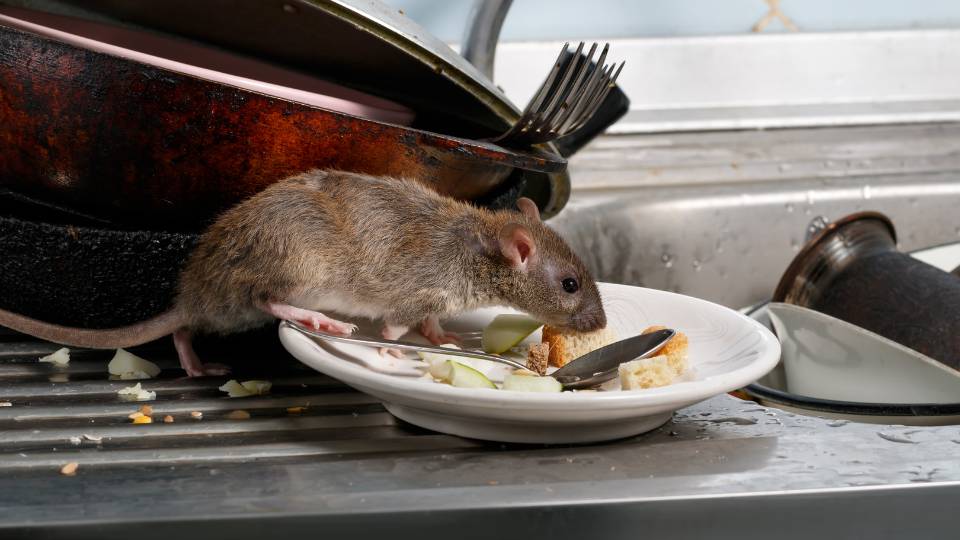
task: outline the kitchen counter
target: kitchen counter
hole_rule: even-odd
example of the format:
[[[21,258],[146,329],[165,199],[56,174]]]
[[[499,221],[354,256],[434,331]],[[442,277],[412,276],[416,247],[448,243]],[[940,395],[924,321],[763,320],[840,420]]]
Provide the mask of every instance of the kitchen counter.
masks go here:
[[[139,405],[118,401],[114,393],[128,381],[104,381],[109,352],[78,352],[65,372],[34,360],[53,346],[8,336],[0,344],[0,400],[12,403],[0,409],[0,538],[40,536],[168,538],[176,534],[209,538],[273,538],[281,535],[365,538],[426,537],[486,538],[511,532],[545,538],[730,537],[773,535],[779,538],[956,538],[955,512],[960,496],[960,427],[916,427],[869,425],[801,416],[723,395],[677,412],[671,422],[648,434],[612,443],[575,447],[499,445],[432,433],[395,421],[375,400],[287,360],[269,368],[238,368],[238,379],[267,378],[275,382],[272,395],[230,400],[217,390],[224,378],[181,380],[171,349],[147,349],[141,352],[166,370],[143,387],[158,391],[153,425],[132,425],[126,416]],[[238,408],[251,412],[250,420],[229,420],[225,414]],[[72,461],[80,464],[75,477],[60,475],[60,466]],[[203,411],[203,421],[189,419],[193,410]],[[175,416],[174,424],[159,421],[166,413]],[[307,406],[299,415],[286,409]]]

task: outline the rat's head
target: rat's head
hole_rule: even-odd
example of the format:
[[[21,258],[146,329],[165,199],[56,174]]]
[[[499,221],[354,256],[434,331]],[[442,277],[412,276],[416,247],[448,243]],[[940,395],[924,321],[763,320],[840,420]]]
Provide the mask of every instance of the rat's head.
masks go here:
[[[498,225],[495,251],[500,263],[505,265],[497,289],[503,300],[547,324],[565,327],[584,332],[596,330],[606,326],[606,316],[596,284],[584,264],[557,233],[542,223],[535,202],[522,197],[517,204],[521,211],[505,213]]]

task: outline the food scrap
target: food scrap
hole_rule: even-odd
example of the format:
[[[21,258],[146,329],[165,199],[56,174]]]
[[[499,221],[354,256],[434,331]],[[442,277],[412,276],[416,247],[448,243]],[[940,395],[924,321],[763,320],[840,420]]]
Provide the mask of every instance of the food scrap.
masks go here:
[[[144,415],[141,415],[141,416],[134,418],[132,423],[135,424],[149,424],[153,422],[152,417]]]
[[[157,376],[161,371],[157,365],[149,361],[139,357],[123,349],[117,349],[115,354],[108,365],[108,372],[112,375],[116,376],[123,380],[149,379]]]
[[[234,410],[227,414],[225,418],[232,420],[245,420],[251,417],[250,413],[244,410]]]
[[[83,434],[83,438],[89,441],[97,443],[101,442],[103,438],[102,436],[96,436],[88,434]]]
[[[144,415],[148,416],[153,414],[153,407],[147,404],[145,404],[140,406],[139,411],[140,412]]]
[[[229,397],[244,397],[256,395],[268,394],[273,384],[268,381],[258,380],[243,381],[242,383],[235,380],[230,380],[219,388],[220,391],[227,392]]]
[[[528,369],[541,376],[546,374],[548,364],[550,347],[549,343],[538,343],[530,345],[527,356],[527,361],[526,365]]]
[[[7,401],[3,401],[1,402],[0,403],[0,407],[10,407],[13,405],[12,402]]]
[[[676,378],[684,374],[688,368],[687,354],[689,341],[686,335],[678,331],[660,350],[658,356],[636,360],[619,365],[620,382],[622,390],[629,390],[660,387],[668,385],[674,382]],[[645,334],[660,330],[667,329],[663,326],[652,326],[645,329],[641,334]]]
[[[500,314],[484,329],[482,336],[482,347],[485,352],[497,354],[503,353],[517,345],[531,334],[541,327],[542,323],[525,315],[515,314]]]
[[[668,357],[668,361],[671,367],[678,376],[684,373],[688,368],[687,354],[689,343],[688,337],[680,331],[676,331],[675,335],[660,349],[659,353]],[[668,329],[664,326],[656,325],[644,329],[640,334],[646,334],[661,330]]]
[[[82,443],[82,439],[77,436],[73,436],[69,438],[70,443],[74,445],[79,445]]]
[[[618,368],[622,390],[632,390],[659,387],[668,385],[673,382],[676,375],[669,363],[667,356],[661,355],[649,358],[642,358],[621,364]]]
[[[79,466],[78,462],[71,462],[64,465],[60,470],[60,474],[67,476],[74,476]]]
[[[590,332],[579,332],[547,325],[543,327],[542,342],[549,344],[549,364],[558,367],[562,367],[569,362],[594,350],[598,349],[614,342],[617,338],[610,326]]]
[[[304,413],[307,409],[306,407],[302,406],[296,406],[294,407],[288,407],[286,410],[288,414],[300,414]]]
[[[148,401],[156,399],[156,392],[146,390],[141,387],[141,383],[137,383],[135,386],[127,387],[122,389],[117,392],[119,396],[128,396],[138,401]]]
[[[174,421],[174,417],[170,415],[166,415],[165,417],[164,415],[163,422],[166,423],[173,423]]]
[[[202,412],[198,411],[192,411],[190,414],[191,417],[197,420],[202,420],[203,416]]]
[[[39,359],[39,362],[44,363],[51,363],[57,366],[63,367],[68,365],[70,361],[69,348],[62,348],[49,355],[43,357]]]
[[[505,377],[503,384],[503,390],[527,392],[562,392],[562,387],[561,383],[552,377],[546,376],[539,376],[518,371]]]

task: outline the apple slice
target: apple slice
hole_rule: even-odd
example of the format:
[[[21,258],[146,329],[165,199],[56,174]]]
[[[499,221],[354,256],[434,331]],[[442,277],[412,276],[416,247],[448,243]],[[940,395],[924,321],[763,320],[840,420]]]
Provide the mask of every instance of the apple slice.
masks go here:
[[[444,375],[439,379],[455,387],[468,388],[484,388],[497,389],[496,385],[481,372],[473,368],[448,359],[440,368],[439,366],[435,372]],[[433,369],[430,373],[434,373]]]
[[[542,323],[526,315],[518,314],[500,314],[483,330],[482,341],[482,348],[486,353],[501,354],[518,344],[543,325]]]
[[[549,376],[542,376],[515,374],[511,374],[505,377],[503,384],[503,390],[526,392],[562,392],[562,386],[557,380]]]

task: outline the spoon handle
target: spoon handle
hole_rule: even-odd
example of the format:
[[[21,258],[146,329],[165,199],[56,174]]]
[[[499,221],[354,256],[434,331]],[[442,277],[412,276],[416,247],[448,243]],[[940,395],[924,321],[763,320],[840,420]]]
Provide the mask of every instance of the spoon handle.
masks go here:
[[[282,320],[281,325],[286,326],[306,335],[328,341],[371,346],[392,348],[404,350],[418,351],[480,359],[505,364],[518,369],[528,369],[524,364],[508,358],[471,350],[446,348],[429,345],[423,345],[411,342],[364,337],[342,336],[327,334],[304,326],[294,321]]]

